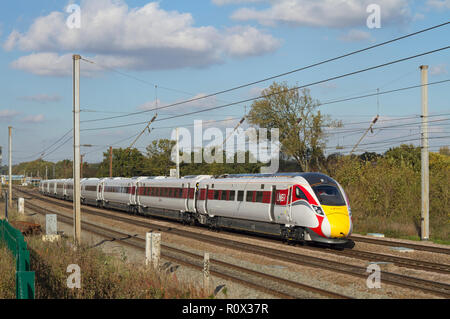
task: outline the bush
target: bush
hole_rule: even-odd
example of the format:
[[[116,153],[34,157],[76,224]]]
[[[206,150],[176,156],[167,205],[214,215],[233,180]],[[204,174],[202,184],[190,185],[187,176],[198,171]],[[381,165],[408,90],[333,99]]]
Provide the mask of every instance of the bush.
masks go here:
[[[408,157],[391,150],[385,157],[377,158],[372,161],[362,161],[355,157],[344,157],[340,158],[330,165],[328,173],[343,186],[348,196],[352,210],[354,223],[354,231],[362,233],[366,232],[377,231],[396,236],[420,236],[421,200],[421,173],[417,163],[417,151],[413,150],[414,156],[410,157],[412,164],[406,160]],[[449,217],[450,157],[443,155],[430,153],[430,238],[448,241],[450,236]]]
[[[181,298],[204,298],[208,297],[203,290],[178,281],[175,275],[168,275],[147,269],[142,266],[125,263],[125,258],[121,259],[107,255],[98,248],[90,248],[83,246],[73,249],[70,241],[65,239],[54,243],[45,243],[36,238],[29,241],[29,245],[31,252],[31,269],[36,272],[36,298],[45,299],[69,299],[73,298],[82,299],[153,299],[168,298],[172,299]],[[67,280],[70,275],[67,271],[67,267],[72,264],[77,264],[81,270],[81,289],[68,289]]]

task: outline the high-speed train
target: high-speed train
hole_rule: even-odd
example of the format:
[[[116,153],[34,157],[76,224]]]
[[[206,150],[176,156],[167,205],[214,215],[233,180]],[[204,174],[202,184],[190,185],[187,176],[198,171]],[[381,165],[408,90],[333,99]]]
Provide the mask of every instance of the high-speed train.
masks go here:
[[[278,236],[288,242],[300,242],[309,241],[339,245],[347,243],[353,227],[351,210],[347,196],[338,182],[326,175],[319,173],[282,173],[278,174],[249,174],[214,176],[205,175],[187,176],[180,178],[163,177],[107,178],[91,178],[81,180],[81,199],[82,203],[99,207],[120,209],[128,212],[175,219],[188,224],[200,224],[215,228],[230,228]],[[43,180],[39,186],[40,193],[69,201],[73,199],[73,179],[63,180]]]

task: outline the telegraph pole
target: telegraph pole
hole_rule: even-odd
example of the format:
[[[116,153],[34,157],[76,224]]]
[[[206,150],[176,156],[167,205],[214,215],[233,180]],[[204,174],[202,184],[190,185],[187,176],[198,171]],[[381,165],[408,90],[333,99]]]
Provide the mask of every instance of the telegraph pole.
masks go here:
[[[8,194],[8,205],[11,209],[12,207],[12,163],[12,127],[10,126],[8,127],[9,131],[9,178],[8,189],[9,187]]]
[[[112,165],[113,153],[113,149],[111,145],[110,150],[110,158],[109,158],[110,160],[109,173],[111,179],[113,176],[113,169]]]
[[[80,127],[80,63],[81,55],[73,55],[73,116],[74,122],[73,126],[74,130],[74,152],[73,175],[74,180],[73,197],[73,203],[74,237],[76,244],[81,244],[81,214],[80,207],[81,203],[80,198]]]
[[[429,66],[425,65],[420,66],[421,73],[422,95],[422,122],[421,147],[421,179],[422,197],[421,220],[421,240],[429,240],[429,157],[428,134],[428,74],[427,72]]]

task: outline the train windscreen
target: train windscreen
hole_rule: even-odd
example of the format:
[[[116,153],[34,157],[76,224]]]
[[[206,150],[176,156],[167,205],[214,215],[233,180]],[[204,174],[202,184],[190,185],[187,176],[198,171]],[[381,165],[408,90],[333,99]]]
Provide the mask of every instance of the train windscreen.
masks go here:
[[[314,186],[312,187],[321,204],[323,205],[330,206],[345,206],[346,204],[344,198],[343,198],[341,193],[337,187],[329,185],[317,185],[319,186]]]

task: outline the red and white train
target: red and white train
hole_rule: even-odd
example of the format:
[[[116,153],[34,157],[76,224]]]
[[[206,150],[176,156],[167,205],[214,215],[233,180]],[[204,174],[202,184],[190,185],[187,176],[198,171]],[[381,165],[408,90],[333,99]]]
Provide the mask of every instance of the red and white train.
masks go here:
[[[82,203],[100,207],[120,209],[129,212],[175,219],[187,223],[198,223],[214,228],[230,228],[278,236],[287,241],[311,241],[330,244],[346,244],[353,228],[350,205],[343,189],[335,180],[321,173],[281,173],[279,174],[258,174],[228,175],[217,177],[207,175],[187,176],[182,178],[154,177],[86,179],[81,180],[81,197]],[[73,179],[42,181],[39,187],[40,192],[46,195],[68,200],[73,199]]]

